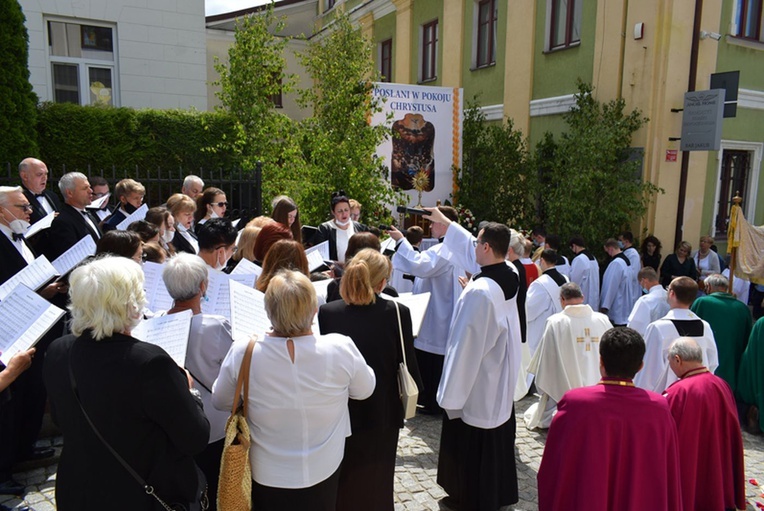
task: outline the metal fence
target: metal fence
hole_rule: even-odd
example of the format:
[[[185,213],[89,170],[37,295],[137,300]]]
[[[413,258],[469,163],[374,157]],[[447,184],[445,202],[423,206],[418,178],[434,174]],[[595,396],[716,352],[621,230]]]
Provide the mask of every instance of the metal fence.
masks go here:
[[[225,172],[221,169],[213,171],[180,169],[175,170],[163,169],[118,169],[114,167],[104,170],[95,170],[89,167],[83,173],[89,177],[101,176],[108,181],[112,192],[116,183],[125,178],[131,178],[143,184],[146,189],[145,203],[152,207],[165,203],[172,194],[180,192],[185,175],[193,174],[199,176],[204,182],[204,188],[217,187],[224,191],[229,205],[226,216],[232,219],[241,218],[240,226],[244,226],[249,219],[262,214],[262,172],[259,162],[254,170],[235,169]],[[0,172],[0,186],[18,186],[20,182],[16,165],[5,163],[5,172]],[[57,184],[59,178],[68,171],[63,164],[60,169],[49,168],[47,188],[60,196]]]

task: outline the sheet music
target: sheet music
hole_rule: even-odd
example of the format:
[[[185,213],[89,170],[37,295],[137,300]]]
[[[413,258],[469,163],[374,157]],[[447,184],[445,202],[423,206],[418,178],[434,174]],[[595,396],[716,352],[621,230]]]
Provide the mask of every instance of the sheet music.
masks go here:
[[[11,293],[0,303],[0,317],[3,327],[0,331],[0,362],[7,365],[11,357],[21,351],[25,351],[32,347],[64,314],[63,310],[51,304],[25,285],[21,284],[15,287]]]
[[[324,265],[324,260],[321,255],[321,253],[317,250],[312,251],[306,251],[306,255],[310,272],[314,271],[323,265]]]
[[[327,261],[330,260],[329,255],[329,244],[328,240],[323,242],[319,244],[309,248],[305,252],[310,261],[310,253],[317,251],[320,255],[322,259]]]
[[[430,291],[422,294],[401,293],[399,297],[393,297],[382,293],[380,296],[388,300],[395,301],[408,307],[410,311],[412,324],[413,335],[418,337],[431,295]]]
[[[391,237],[390,237],[381,242],[381,251],[383,254],[386,250],[395,251],[396,244],[396,240],[395,240]]]
[[[142,341],[162,347],[173,359],[179,366],[184,367],[192,318],[193,314],[191,310],[186,310],[178,313],[160,316],[144,320],[131,332],[132,336]]]
[[[262,272],[262,268],[246,258],[242,258],[237,264],[234,268],[230,275],[255,275],[255,280],[259,277]]]
[[[144,277],[144,289],[146,293],[147,303],[146,307],[153,312],[165,311],[172,308],[173,300],[166,288],[162,276],[164,264],[160,264],[146,261],[143,265]]]
[[[148,204],[144,204],[139,208],[137,209],[131,214],[116,226],[116,230],[126,230],[129,225],[133,222],[141,220],[144,220],[148,211]]]
[[[230,282],[236,282],[248,288],[254,288],[256,276],[252,274],[245,275],[241,274],[237,275],[227,275],[221,272],[210,271],[210,284],[208,288],[207,295],[209,299],[207,303],[207,311],[205,311],[205,302],[201,303],[203,312],[222,316],[230,320],[231,316],[230,291]],[[214,278],[215,282],[213,286],[213,274],[216,274]]]
[[[102,197],[91,202],[90,205],[86,206],[86,209],[99,210],[107,203],[109,199],[111,194],[108,193]]]
[[[86,258],[96,253],[96,244],[90,235],[85,235],[83,238],[51,263],[52,265],[61,276],[65,275]]]
[[[56,278],[60,275],[45,256],[38,256],[33,262],[17,273],[0,286],[0,300],[5,300],[7,296],[11,293],[16,286],[23,284],[30,289],[36,291]]]
[[[27,229],[25,236],[26,238],[30,238],[41,231],[50,227],[52,223],[56,216],[56,212],[54,211],[41,219]]]
[[[271,325],[264,308],[264,293],[235,281],[231,281],[229,289],[230,291],[230,300],[232,335],[234,340],[248,340],[252,334],[257,334],[260,339],[265,333],[270,330]]]

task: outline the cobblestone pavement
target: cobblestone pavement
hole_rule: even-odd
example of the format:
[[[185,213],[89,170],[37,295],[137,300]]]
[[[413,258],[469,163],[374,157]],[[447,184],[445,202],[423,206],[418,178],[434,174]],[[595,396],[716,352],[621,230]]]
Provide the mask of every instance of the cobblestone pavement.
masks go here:
[[[436,483],[437,462],[441,423],[440,417],[428,416],[418,416],[408,422],[400,436],[395,478],[395,511],[405,511],[445,510],[450,509],[439,501],[447,495]],[[534,397],[527,397],[516,404],[516,414],[518,418],[516,441],[516,454],[520,502],[504,510],[527,511],[537,510],[536,476],[543,451],[546,432],[528,431],[522,421],[522,414],[534,401]],[[56,464],[45,467],[30,467],[14,476],[18,481],[26,484],[28,491],[22,499],[10,496],[0,496],[0,503],[11,508],[25,504],[35,511],[55,511],[54,489],[56,474]],[[764,437],[750,435],[743,432],[745,455],[747,511],[758,511],[756,504],[764,505]],[[53,445],[59,454],[62,443],[60,436],[40,441],[38,445]]]

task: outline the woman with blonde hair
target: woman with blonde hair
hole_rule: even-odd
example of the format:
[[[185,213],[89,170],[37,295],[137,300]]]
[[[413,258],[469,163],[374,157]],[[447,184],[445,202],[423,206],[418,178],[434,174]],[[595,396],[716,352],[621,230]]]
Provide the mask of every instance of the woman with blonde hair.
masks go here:
[[[252,508],[261,511],[277,511],[296,509],[309,509],[319,511],[335,511],[339,473],[346,438],[351,434],[348,417],[347,399],[366,399],[374,389],[375,375],[349,337],[336,334],[314,336],[311,327],[317,304],[316,292],[309,279],[298,271],[283,270],[272,278],[265,294],[265,311],[274,329],[255,343],[250,364],[247,419],[251,434],[250,460],[252,472]],[[238,376],[248,343],[235,342],[222,364],[219,376],[212,389],[213,405],[220,410],[230,410],[233,405]]]
[[[393,509],[393,492],[396,451],[399,431],[403,424],[403,411],[397,384],[397,369],[402,359],[401,344],[405,345],[406,360],[410,372],[421,388],[421,383],[413,345],[413,337],[410,310],[402,305],[398,305],[399,315],[394,302],[383,299],[378,295],[384,287],[391,270],[390,261],[377,250],[364,249],[355,254],[347,265],[340,286],[342,300],[329,303],[319,308],[319,322],[321,333],[335,332],[350,336],[368,364],[373,368],[377,379],[377,385],[371,397],[364,401],[350,401],[349,406],[353,435],[346,440],[345,455],[340,475],[337,510],[389,511]]]
[[[143,272],[139,264],[124,257],[103,257],[75,269],[70,275],[71,323],[72,334],[58,339],[47,349],[43,377],[50,398],[53,419],[63,433],[64,443],[56,478],[56,503],[60,511],[102,510],[107,502],[109,509],[155,511],[164,509],[156,497],[168,503],[183,503],[187,509],[199,510],[205,480],[194,463],[193,456],[203,451],[208,443],[209,424],[204,414],[201,401],[186,374],[163,349],[132,337],[131,332],[140,321],[145,303]],[[147,483],[154,488],[156,496],[147,493],[106,446],[105,442]],[[98,438],[95,428],[105,441]]]
[[[196,210],[196,202],[189,197],[183,194],[174,194],[167,200],[167,207],[175,221],[175,234],[172,240],[172,244],[177,252],[185,252],[198,255],[199,249],[198,241],[192,229],[194,214]]]
[[[717,274],[721,273],[721,267],[718,255],[711,248],[714,243],[714,239],[709,236],[701,236],[698,250],[694,252],[692,257],[698,274],[698,281],[700,289],[704,289],[703,282],[705,278],[713,274]]]
[[[660,271],[661,285],[667,289],[673,279],[680,276],[686,276],[697,281],[698,275],[696,267],[693,258],[691,257],[692,247],[690,243],[686,241],[681,241],[678,245],[675,252],[667,256],[661,266]]]

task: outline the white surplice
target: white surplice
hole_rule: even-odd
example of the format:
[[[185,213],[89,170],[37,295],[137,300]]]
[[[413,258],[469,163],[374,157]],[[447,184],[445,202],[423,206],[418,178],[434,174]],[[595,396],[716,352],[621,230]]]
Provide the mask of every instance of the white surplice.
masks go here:
[[[671,320],[698,320],[703,322],[703,337],[692,337],[702,349],[703,355],[703,364],[713,373],[718,366],[718,354],[713,332],[709,324],[687,309],[672,309],[662,318],[652,323],[648,326],[644,337],[646,346],[643,369],[634,378],[635,386],[661,393],[670,385],[678,379],[668,365],[668,351],[671,344],[680,337],[679,333]]]
[[[641,269],[641,258],[638,251],[633,247],[629,247],[624,250],[623,253],[629,260],[631,264],[629,267],[631,274],[630,284],[632,293],[631,296],[632,301],[630,305],[630,310],[632,309],[638,298],[642,296],[642,290],[638,280],[638,274]]]
[[[607,314],[611,321],[615,325],[623,325],[627,324],[629,315],[631,311],[636,298],[632,299],[633,288],[630,284],[632,277],[631,267],[620,257],[615,257],[609,264],[605,272],[603,277],[600,301],[600,309],[608,309]]]
[[[660,285],[656,285],[649,289],[648,293],[640,297],[635,304],[629,316],[627,326],[637,331],[644,337],[647,328],[649,324],[662,318],[671,310],[667,300],[667,291]]]
[[[398,272],[416,276],[412,292],[416,294],[431,292],[431,296],[419,335],[415,338],[414,345],[417,349],[430,353],[441,355],[445,354],[447,338],[454,308],[462,289],[457,277],[465,273],[440,255],[444,244],[438,244],[422,252],[417,252],[404,237],[392,258],[393,267]]]
[[[600,380],[599,359],[599,341],[603,334],[612,327],[606,315],[593,311],[589,305],[568,305],[562,312],[552,315],[547,321],[541,342],[530,363],[529,372],[535,374],[536,387],[541,395],[539,402],[531,406],[525,414],[527,429],[548,428],[556,410],[556,404],[568,390],[595,384]]]
[[[591,261],[585,253],[580,253],[572,259],[571,265],[570,280],[578,284],[581,289],[584,296],[584,303],[590,305],[595,310],[599,310],[600,290],[600,278],[598,261],[594,257]]]
[[[459,418],[465,423],[476,428],[489,429],[502,425],[510,418],[513,408],[513,396],[519,368],[521,336],[515,296],[506,301],[501,287],[488,276],[469,282],[457,302],[449,334],[442,378],[437,393],[437,401],[451,419]]]
[[[560,286],[550,277],[544,273],[529,286],[526,297],[526,320],[527,324],[526,339],[532,356],[538,346],[544,331],[545,322],[551,315],[562,311],[562,306],[560,302]]]

